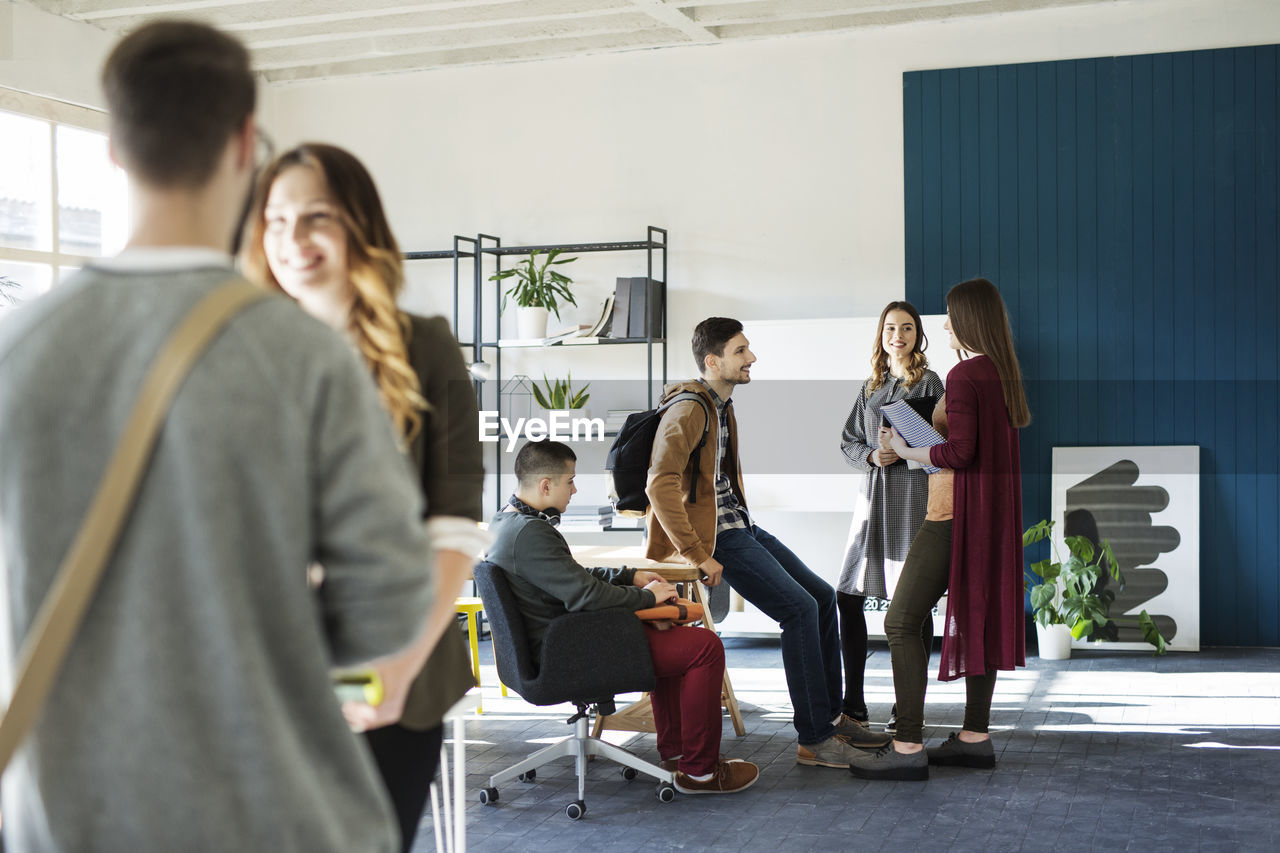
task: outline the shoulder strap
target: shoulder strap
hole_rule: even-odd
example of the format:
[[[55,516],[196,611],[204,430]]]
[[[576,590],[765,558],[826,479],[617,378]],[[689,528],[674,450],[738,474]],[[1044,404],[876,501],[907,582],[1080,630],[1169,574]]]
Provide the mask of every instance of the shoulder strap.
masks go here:
[[[696,492],[700,471],[700,460],[701,450],[705,445],[709,432],[711,413],[706,401],[699,393],[689,391],[685,391],[677,394],[670,400],[660,406],[658,410],[664,412],[676,403],[686,400],[696,400],[704,411],[705,419],[704,428],[701,439],[690,455],[693,466],[692,477],[690,487],[690,503],[696,503]]]
[[[173,399],[193,365],[219,331],[240,310],[268,293],[238,278],[210,291],[178,325],[151,365],[122,436],[111,457],[86,516],[22,644],[16,667],[18,673],[9,705],[0,722],[0,772],[6,766],[39,715],[132,506],[162,424]]]

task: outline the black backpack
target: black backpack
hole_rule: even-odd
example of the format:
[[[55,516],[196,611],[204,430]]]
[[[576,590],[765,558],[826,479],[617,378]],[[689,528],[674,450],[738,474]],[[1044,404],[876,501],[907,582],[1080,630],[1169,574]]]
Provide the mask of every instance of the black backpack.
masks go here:
[[[690,455],[693,465],[693,476],[690,488],[690,503],[696,502],[696,491],[700,468],[700,452],[705,445],[709,432],[711,412],[704,398],[695,392],[681,392],[657,408],[629,415],[609,451],[605,466],[610,478],[610,499],[616,512],[642,516],[650,502],[645,490],[654,441],[662,416],[668,408],[681,401],[695,400],[702,406],[707,419],[700,442]]]

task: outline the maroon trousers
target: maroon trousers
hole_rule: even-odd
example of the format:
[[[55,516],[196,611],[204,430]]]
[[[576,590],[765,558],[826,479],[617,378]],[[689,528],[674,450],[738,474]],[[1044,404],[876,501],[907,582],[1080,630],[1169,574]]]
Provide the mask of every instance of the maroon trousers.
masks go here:
[[[687,775],[699,776],[714,772],[720,752],[722,725],[721,698],[725,659],[723,646],[718,636],[706,628],[684,626],[661,630],[645,626],[657,679],[651,697],[659,755],[664,759],[680,755],[679,770]]]

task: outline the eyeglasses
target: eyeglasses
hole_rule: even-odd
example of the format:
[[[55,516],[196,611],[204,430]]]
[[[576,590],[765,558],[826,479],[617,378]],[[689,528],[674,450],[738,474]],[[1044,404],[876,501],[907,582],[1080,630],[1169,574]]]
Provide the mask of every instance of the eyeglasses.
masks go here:
[[[259,172],[274,160],[275,147],[271,137],[259,126],[256,130],[255,157],[255,169]]]
[[[238,222],[232,236],[231,253],[235,257],[239,252],[247,222],[251,211],[254,193],[253,187],[266,167],[273,161],[275,148],[270,136],[259,127],[255,127],[255,154],[254,173],[251,185],[246,193]]]

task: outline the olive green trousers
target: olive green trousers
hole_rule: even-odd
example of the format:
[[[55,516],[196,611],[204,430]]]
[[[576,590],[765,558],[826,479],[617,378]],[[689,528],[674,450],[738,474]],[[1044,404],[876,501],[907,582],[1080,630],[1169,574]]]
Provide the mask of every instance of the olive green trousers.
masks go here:
[[[947,589],[949,578],[952,521],[925,521],[912,542],[885,618],[885,630],[890,648],[897,709],[897,741],[913,743],[923,743],[924,701],[928,676],[928,659],[920,641],[922,626]],[[963,729],[983,733],[988,731],[991,705],[996,681],[996,671],[966,678],[966,701]]]

